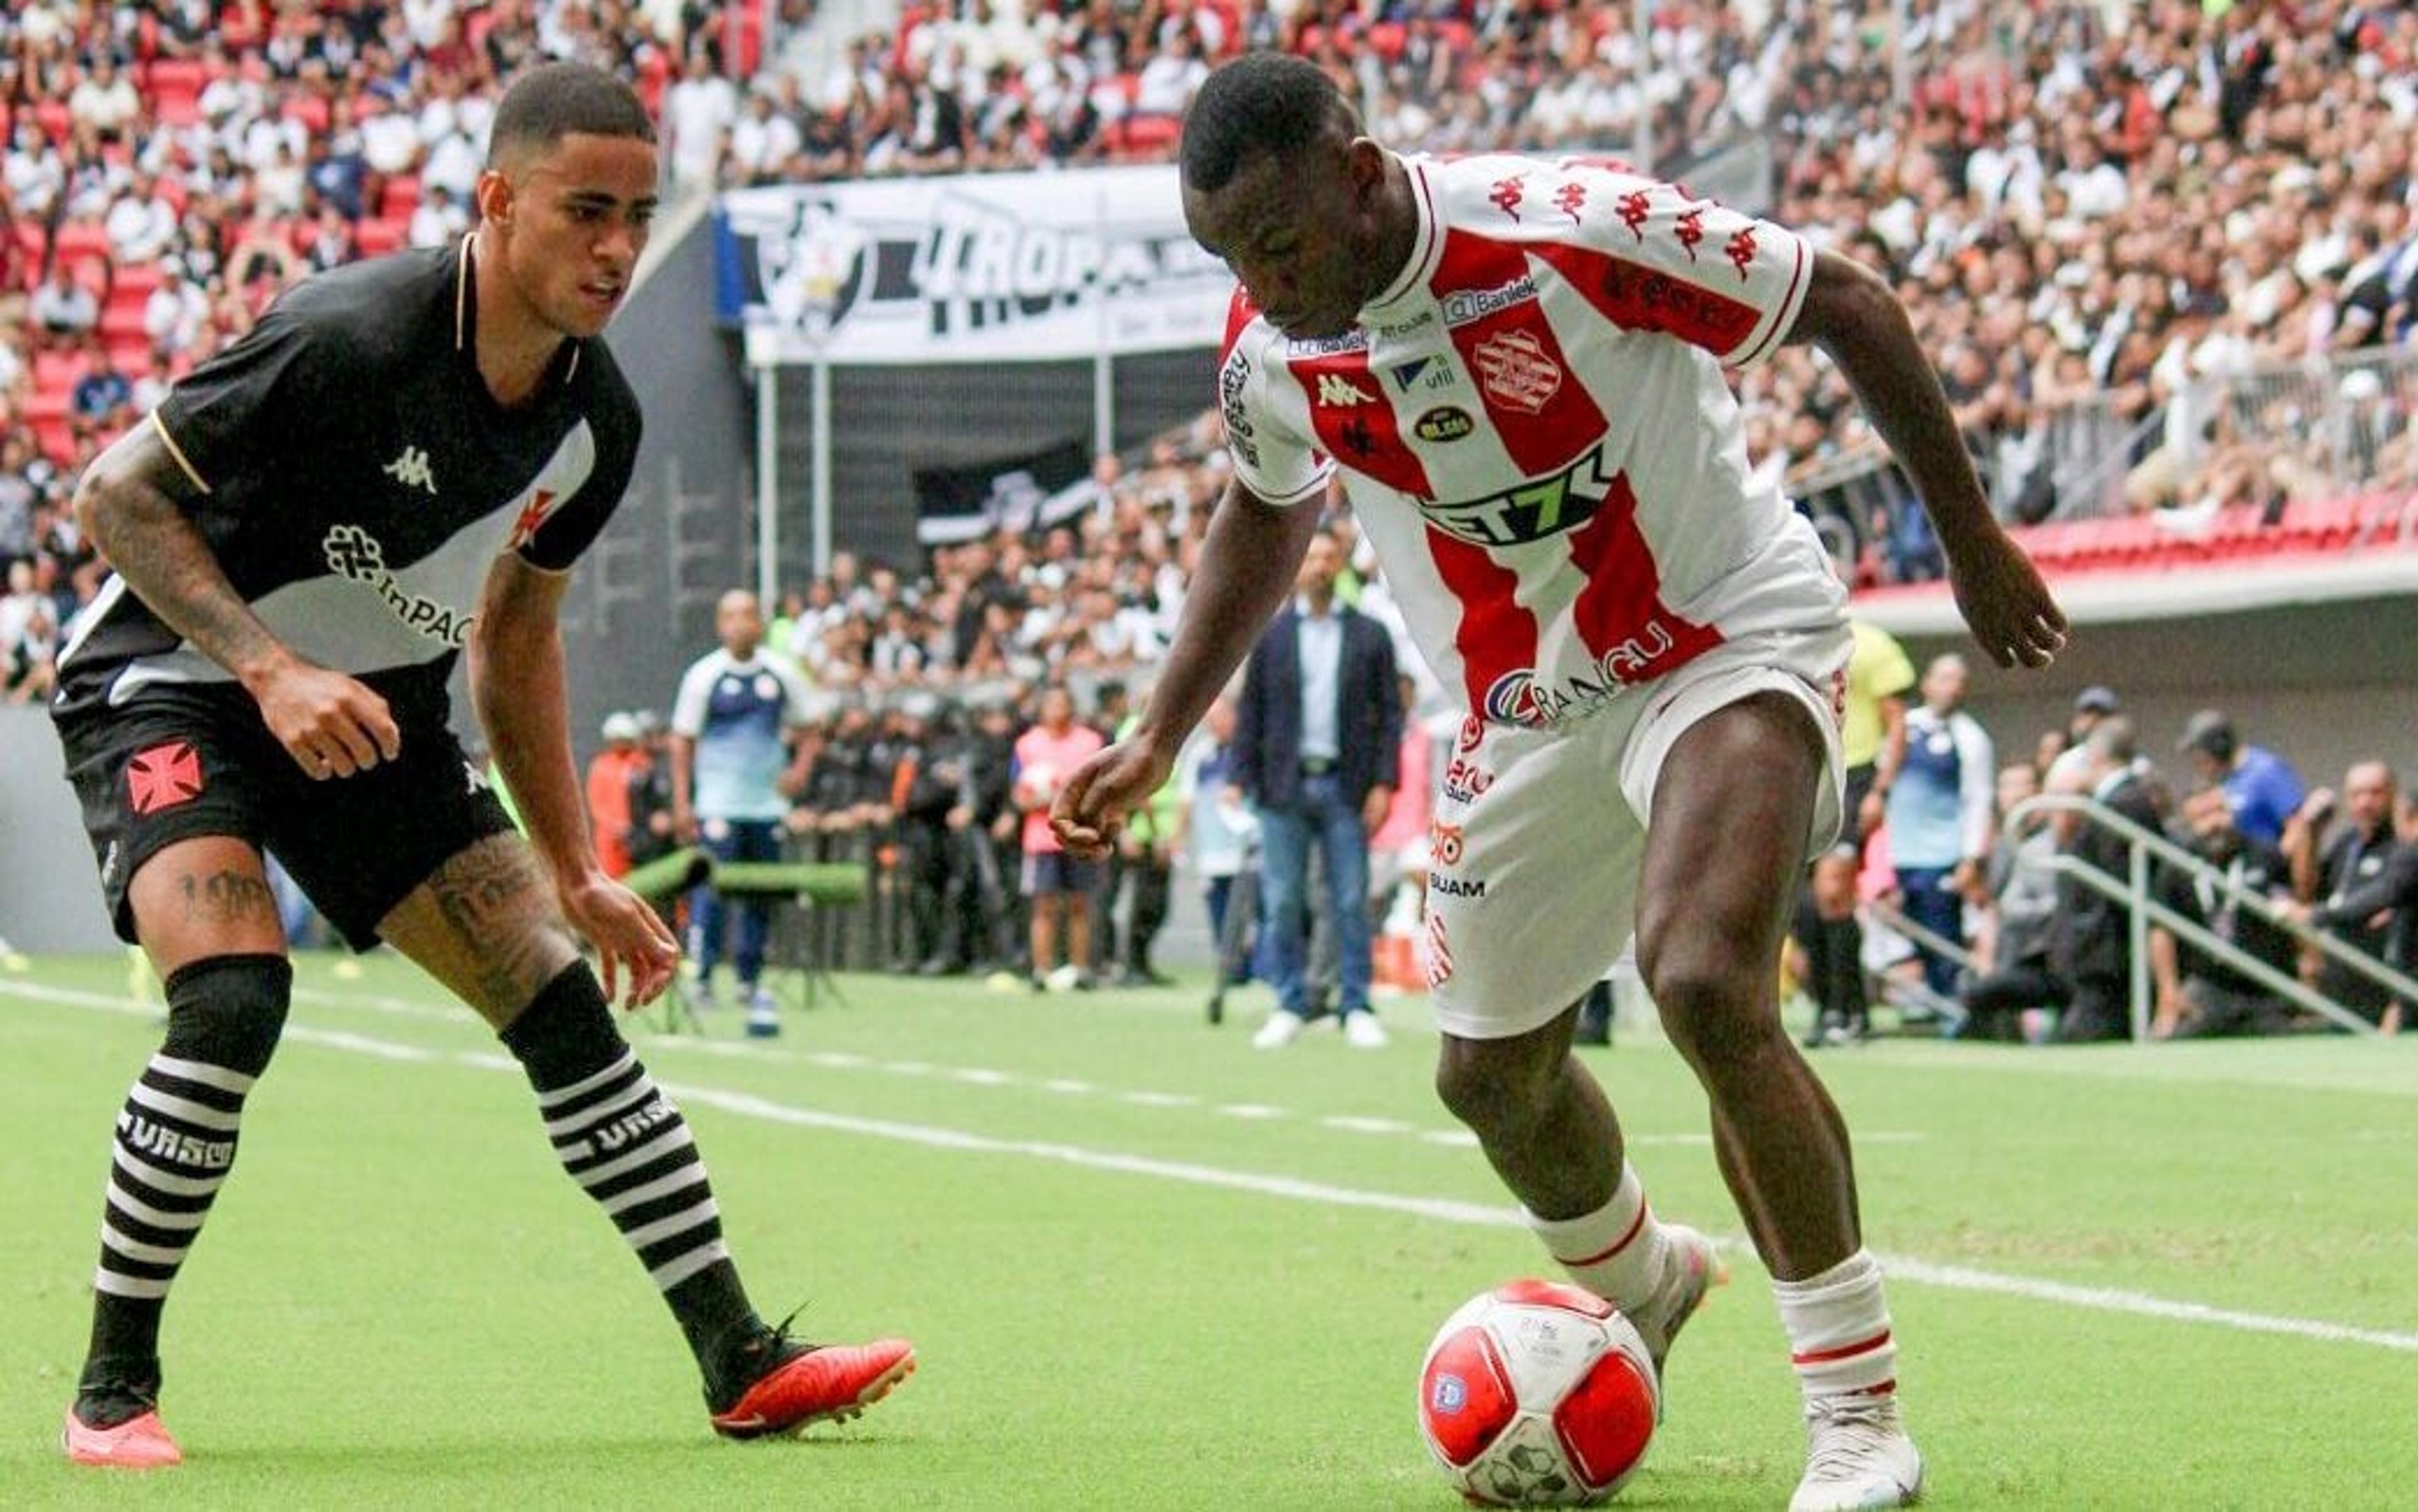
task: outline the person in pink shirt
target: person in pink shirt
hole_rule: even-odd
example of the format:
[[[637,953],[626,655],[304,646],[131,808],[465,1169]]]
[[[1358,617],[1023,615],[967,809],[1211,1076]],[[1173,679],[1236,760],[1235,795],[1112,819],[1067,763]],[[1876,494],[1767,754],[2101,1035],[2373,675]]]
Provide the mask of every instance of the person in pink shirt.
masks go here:
[[[1090,898],[1097,884],[1098,863],[1067,854],[1049,825],[1048,811],[1066,777],[1105,745],[1100,732],[1075,721],[1073,696],[1064,686],[1050,685],[1041,695],[1039,722],[1020,735],[1014,745],[1014,794],[1024,811],[1022,887],[1031,903],[1031,978],[1033,990],[1044,990],[1058,950],[1063,919],[1066,966],[1073,968],[1073,986],[1088,990],[1094,984],[1080,964],[1090,959]]]

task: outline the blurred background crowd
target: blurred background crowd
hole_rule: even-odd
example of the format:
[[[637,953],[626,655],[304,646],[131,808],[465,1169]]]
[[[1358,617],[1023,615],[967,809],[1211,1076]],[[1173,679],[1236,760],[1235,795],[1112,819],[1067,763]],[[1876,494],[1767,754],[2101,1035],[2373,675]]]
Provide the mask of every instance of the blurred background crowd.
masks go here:
[[[281,286],[339,262],[462,235],[497,83],[528,60],[576,57],[623,71],[660,113],[675,191],[797,180],[1163,160],[1208,66],[1247,47],[1285,47],[1330,69],[1389,144],[1444,151],[1627,151],[1674,179],[1758,164],[1771,217],[1879,268],[1903,292],[1999,510],[2020,523],[2132,515],[2181,530],[2231,510],[2279,523],[2296,507],[2370,490],[2418,495],[2418,7],[2349,3],[1816,4],[1504,0],[955,0],[841,35],[804,0],[733,5],[687,0],[22,1],[0,23],[0,697],[41,698],[59,646],[102,573],[69,506],[78,470],[196,360],[245,331]],[[918,561],[837,561],[767,608],[765,636],[816,688],[799,833],[860,832],[874,854],[913,802],[899,753],[974,739],[994,713],[1011,742],[1051,684],[1109,725],[1161,656],[1226,466],[1214,411],[1095,470],[1089,497],[1054,526],[939,548]],[[1938,576],[1938,546],[1837,374],[1808,348],[1792,348],[1742,380],[1752,458],[1823,522],[1850,582],[1863,588]],[[1339,515],[1347,597],[1400,637],[1383,586]],[[927,940],[892,952],[910,967],[932,958]]]

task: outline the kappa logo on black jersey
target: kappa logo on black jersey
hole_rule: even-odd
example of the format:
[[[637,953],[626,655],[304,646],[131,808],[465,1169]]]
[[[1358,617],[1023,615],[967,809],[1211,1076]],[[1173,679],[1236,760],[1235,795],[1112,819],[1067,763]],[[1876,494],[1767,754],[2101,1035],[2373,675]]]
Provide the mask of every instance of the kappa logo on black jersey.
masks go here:
[[[464,645],[475,619],[434,599],[408,591],[385,566],[381,542],[359,526],[341,525],[331,527],[323,540],[323,553],[331,572],[372,588],[409,630],[456,649]]]
[[[380,470],[406,487],[421,489],[433,496],[438,492],[427,452],[422,449],[406,445],[399,455]]]

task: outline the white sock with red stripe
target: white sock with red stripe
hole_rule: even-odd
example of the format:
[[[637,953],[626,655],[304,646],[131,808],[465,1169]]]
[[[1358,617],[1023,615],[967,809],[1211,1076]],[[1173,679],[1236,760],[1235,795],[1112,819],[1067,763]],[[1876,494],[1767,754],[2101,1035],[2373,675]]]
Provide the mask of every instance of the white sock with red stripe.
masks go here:
[[[1880,1267],[1868,1251],[1861,1249],[1824,1273],[1798,1282],[1774,1280],[1773,1287],[1801,1388],[1808,1398],[1884,1396],[1894,1391],[1896,1351],[1885,1299]]]
[[[1663,1277],[1668,1251],[1660,1227],[1654,1219],[1635,1170],[1624,1164],[1619,1184],[1612,1199],[1596,1212],[1569,1219],[1548,1219],[1523,1211],[1525,1221],[1573,1281],[1629,1313],[1651,1302]]]

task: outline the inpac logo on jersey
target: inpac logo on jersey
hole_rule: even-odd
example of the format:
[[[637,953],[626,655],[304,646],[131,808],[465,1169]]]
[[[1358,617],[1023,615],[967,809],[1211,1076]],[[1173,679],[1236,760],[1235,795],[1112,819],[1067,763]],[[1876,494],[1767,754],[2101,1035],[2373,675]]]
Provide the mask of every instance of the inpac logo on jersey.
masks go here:
[[[1359,388],[1348,376],[1324,373],[1317,375],[1316,404],[1327,407],[1348,407],[1375,403],[1378,397]]]
[[[409,630],[457,649],[465,645],[475,618],[428,597],[408,591],[384,565],[382,544],[360,526],[339,525],[331,527],[323,539],[323,554],[332,573],[371,588]]]
[[[1446,405],[1431,409],[1422,414],[1415,423],[1414,432],[1419,438],[1434,443],[1448,443],[1466,437],[1476,430],[1476,422],[1467,411],[1457,406]]]
[[[1458,539],[1492,548],[1538,541],[1578,527],[1593,517],[1618,481],[1619,474],[1604,474],[1600,448],[1588,451],[1564,471],[1526,481],[1507,491],[1477,500],[1423,506],[1421,511],[1431,526]]]
[[[1563,386],[1563,368],[1548,355],[1535,333],[1522,328],[1498,332],[1478,344],[1473,354],[1484,390],[1503,403],[1530,414],[1539,413]]]

